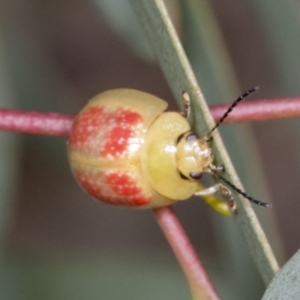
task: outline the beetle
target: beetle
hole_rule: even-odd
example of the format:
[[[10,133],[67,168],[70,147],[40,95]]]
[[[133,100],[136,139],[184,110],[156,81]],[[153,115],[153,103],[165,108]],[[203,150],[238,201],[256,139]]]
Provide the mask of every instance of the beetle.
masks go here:
[[[192,129],[187,119],[190,113],[190,99],[187,93],[183,93],[184,112],[165,111],[168,105],[165,101],[153,95],[140,91],[129,89],[115,89],[104,92],[91,99],[74,120],[68,142],[68,156],[73,175],[78,183],[88,194],[97,199],[113,205],[137,208],[155,208],[172,204],[189,198],[194,195],[203,197],[220,192],[228,204],[224,206],[224,200],[215,198],[210,204],[215,210],[224,215],[228,215],[228,207],[235,211],[235,203],[228,187],[233,189],[254,203],[264,206],[270,205],[253,198],[235,186],[220,174],[225,170],[222,166],[215,166],[213,162],[213,154],[209,143],[215,130],[224,120],[236,105],[257,88],[253,88],[238,98],[228,109],[212,129],[201,139]],[[206,189],[199,183],[199,179],[203,173],[208,173],[223,181],[225,184],[218,183]]]

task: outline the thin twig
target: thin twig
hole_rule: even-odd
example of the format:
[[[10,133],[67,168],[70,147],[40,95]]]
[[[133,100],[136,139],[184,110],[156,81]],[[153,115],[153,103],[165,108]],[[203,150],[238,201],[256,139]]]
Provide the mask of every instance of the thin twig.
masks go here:
[[[164,208],[153,209],[158,223],[165,235],[182,268],[185,273],[191,288],[193,295],[196,299],[220,299],[212,286],[207,274],[194,249],[173,210],[171,207],[162,207]]]
[[[65,114],[51,113],[45,113],[33,111],[25,111],[9,109],[0,109],[0,130],[26,133],[33,134],[40,134],[58,136],[68,136],[71,128],[74,116]],[[239,104],[231,114],[227,118],[223,123],[231,123],[259,121],[265,121],[275,119],[293,118],[300,117],[300,97],[294,97],[290,98],[287,98],[251,101]],[[228,107],[228,104],[210,106],[211,113],[216,121],[221,117]]]
[[[33,111],[25,111],[9,109],[0,109],[0,130],[3,130],[17,132],[33,134],[39,134],[57,136],[68,136],[73,122],[74,116],[70,115],[54,113],[45,113]]]
[[[225,121],[225,123],[229,123],[261,121],[267,120],[278,119],[293,118],[300,117],[300,97],[290,97],[292,98],[270,99],[259,100],[244,102],[239,104],[231,113]],[[230,105],[224,104],[222,105],[216,105],[210,107],[211,112],[215,120],[218,120],[223,114]]]

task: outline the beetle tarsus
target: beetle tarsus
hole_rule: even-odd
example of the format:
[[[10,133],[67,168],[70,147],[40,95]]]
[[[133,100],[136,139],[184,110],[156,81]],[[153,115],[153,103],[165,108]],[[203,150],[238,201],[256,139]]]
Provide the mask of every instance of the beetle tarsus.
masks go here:
[[[225,167],[223,164],[219,166],[211,165],[209,166],[210,170],[214,173],[214,172],[221,173],[225,172]]]
[[[187,92],[183,92],[182,95],[182,101],[184,105],[184,109],[182,113],[181,111],[182,116],[187,119],[189,118],[191,106],[191,101],[189,96]]]
[[[231,211],[234,212],[236,211],[236,204],[232,196],[231,192],[227,187],[220,183],[219,183],[200,191],[198,191],[193,195],[198,196],[206,196],[216,194],[218,191],[226,201]]]
[[[223,181],[231,188],[241,195],[246,199],[255,204],[265,207],[271,207],[271,204],[255,199],[251,196],[246,193],[237,187],[232,183],[225,178],[219,174],[214,174]]]

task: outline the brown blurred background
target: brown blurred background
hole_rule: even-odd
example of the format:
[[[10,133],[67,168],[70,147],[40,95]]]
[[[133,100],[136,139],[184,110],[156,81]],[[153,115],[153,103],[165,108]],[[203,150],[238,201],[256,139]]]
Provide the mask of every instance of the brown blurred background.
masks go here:
[[[114,299],[114,290],[120,288],[124,299],[182,299],[189,294],[185,280],[171,252],[150,211],[134,211],[115,208],[91,200],[77,186],[70,173],[66,157],[66,140],[61,138],[1,133],[1,144],[11,147],[3,150],[1,166],[6,192],[3,208],[3,258],[6,275],[4,281],[6,299],[67,299],[65,295],[69,295],[69,299]],[[158,65],[153,61],[150,54],[132,50],[130,39],[110,26],[118,16],[106,9],[106,1],[93,2],[76,0],[72,1],[0,0],[2,59],[5,66],[5,93],[1,95],[1,106],[26,109],[76,114],[91,96],[108,89],[124,87],[143,90],[168,100],[172,109],[178,109]],[[256,85],[260,86],[260,91],[252,97],[256,99],[299,95],[296,73],[300,71],[299,61],[294,61],[293,71],[288,64],[293,56],[293,44],[282,39],[283,48],[278,49],[271,33],[260,1],[254,1],[257,7],[245,1],[225,1],[212,0],[211,5],[217,19],[240,85],[240,92]],[[269,189],[278,226],[267,230],[279,230],[285,255],[282,263],[298,250],[299,244],[297,233],[299,225],[298,211],[300,207],[299,194],[299,122],[294,120],[284,120],[252,124],[254,149],[248,149],[250,157],[246,165],[258,164],[266,183],[262,190]],[[224,299],[239,299],[230,294],[235,287],[222,286],[222,275],[228,267],[222,259],[219,242],[215,240],[218,224],[208,208],[197,198],[175,207],[184,227],[202,256],[206,257],[208,269],[216,260],[221,262],[209,272],[217,277],[218,287],[224,294]],[[184,43],[189,43],[185,33],[185,25],[188,20],[180,4],[171,3],[175,25]],[[257,278],[255,296],[249,295],[242,299],[256,299],[263,292],[259,276],[251,268],[244,284],[252,278]],[[144,273],[148,273],[141,290],[125,294]],[[250,177],[245,179],[250,194],[256,196],[256,191]],[[179,282],[178,288],[184,294],[172,293],[174,282]],[[204,89],[205,96],[210,100],[209,89],[215,89],[213,85]],[[214,103],[229,102],[234,99],[223,99],[212,99]],[[296,27],[289,38],[293,40],[300,27]],[[259,214],[264,220],[265,210],[258,207]],[[154,278],[168,281],[158,286]],[[269,19],[276,16],[276,6]],[[79,292],[75,292],[78,285],[83,285]],[[126,15],[120,5],[120,15]],[[290,69],[292,74],[286,73],[285,68]],[[226,127],[230,130],[239,124]],[[164,266],[162,271],[154,266]],[[273,222],[264,225],[273,227]],[[277,253],[282,253],[278,245]],[[101,268],[105,274],[99,275]]]

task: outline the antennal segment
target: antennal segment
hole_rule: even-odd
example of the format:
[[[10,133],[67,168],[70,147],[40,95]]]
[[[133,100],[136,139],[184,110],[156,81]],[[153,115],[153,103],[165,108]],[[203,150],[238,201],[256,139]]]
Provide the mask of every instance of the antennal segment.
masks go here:
[[[232,111],[238,104],[239,103],[252,93],[257,91],[259,88],[260,87],[256,87],[249,89],[249,90],[237,98],[225,112],[223,115],[216,124],[208,133],[205,138],[206,140],[210,140],[212,134],[220,125],[228,116]]]
[[[215,175],[227,184],[227,185],[240,194],[245,198],[254,203],[261,206],[266,207],[271,207],[271,204],[263,202],[260,201],[255,199],[237,187],[225,178],[219,174],[215,173]]]

